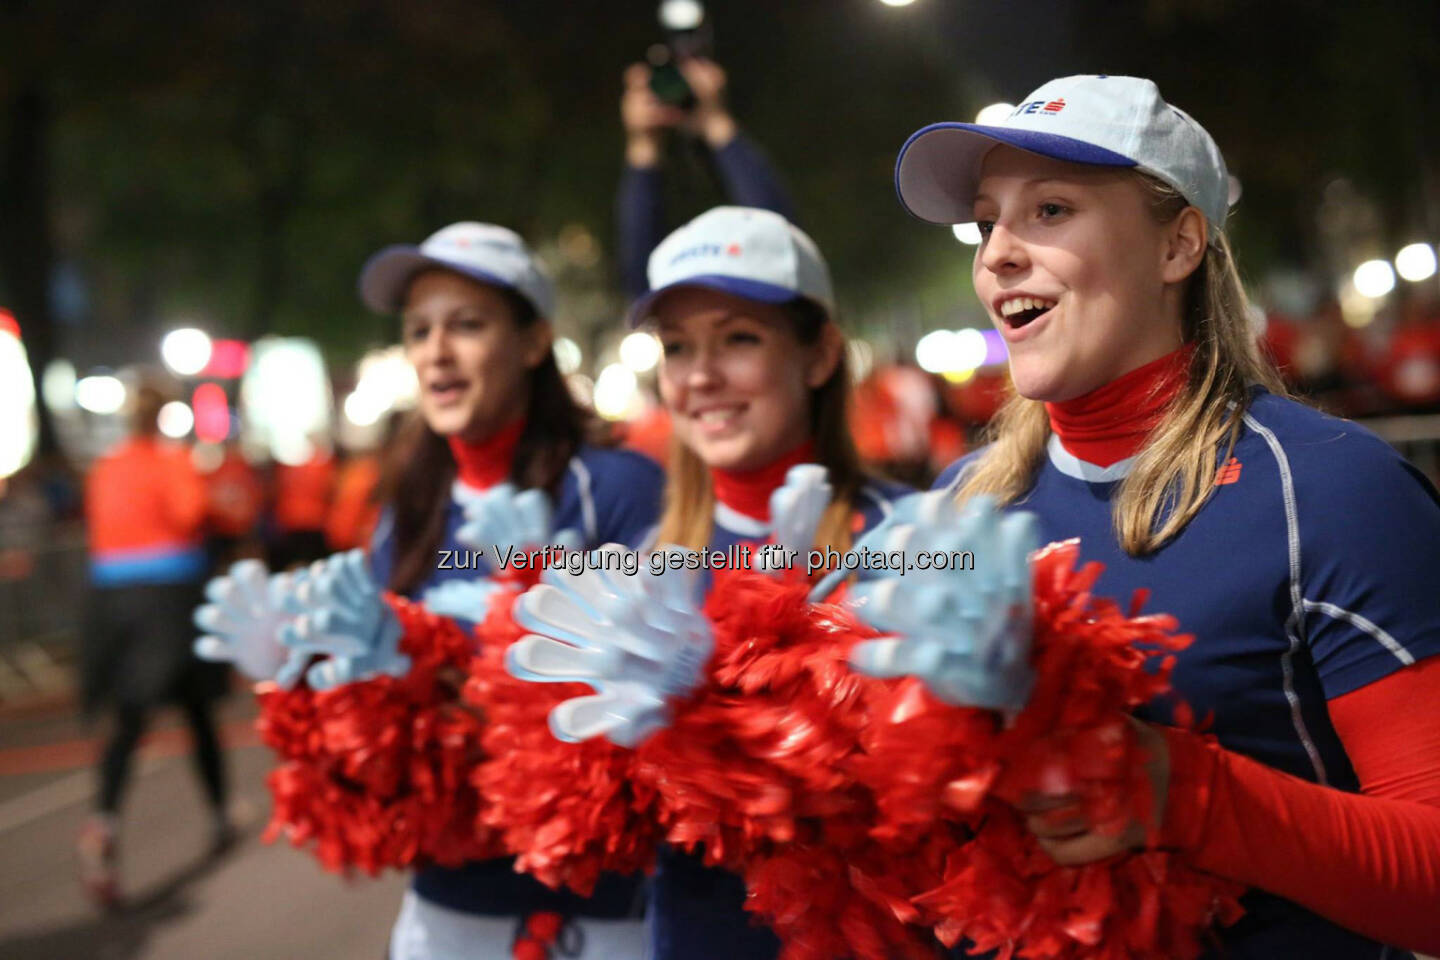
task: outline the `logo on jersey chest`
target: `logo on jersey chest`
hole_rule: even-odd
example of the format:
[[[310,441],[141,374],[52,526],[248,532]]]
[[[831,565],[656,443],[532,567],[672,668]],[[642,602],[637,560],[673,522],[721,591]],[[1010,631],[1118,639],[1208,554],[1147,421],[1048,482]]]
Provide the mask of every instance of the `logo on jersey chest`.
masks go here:
[[[1237,458],[1231,457],[1217,472],[1214,483],[1217,487],[1238,482],[1241,472],[1242,464]]]

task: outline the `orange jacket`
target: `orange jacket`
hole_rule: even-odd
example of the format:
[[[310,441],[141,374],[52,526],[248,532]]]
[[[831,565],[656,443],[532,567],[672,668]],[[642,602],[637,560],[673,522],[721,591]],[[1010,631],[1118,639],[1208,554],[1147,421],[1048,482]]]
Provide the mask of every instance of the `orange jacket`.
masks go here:
[[[321,454],[298,466],[277,465],[275,472],[275,517],[278,528],[283,531],[321,531],[325,529],[330,506],[335,473],[334,459],[327,454]]]
[[[184,448],[147,438],[130,438],[94,463],[86,480],[85,501],[91,555],[198,547],[207,503],[205,486]]]
[[[237,452],[229,451],[216,469],[204,477],[208,494],[207,520],[210,529],[217,534],[232,537],[244,537],[255,530],[264,505],[264,490],[256,471]]]
[[[360,456],[346,463],[340,470],[334,501],[326,525],[326,540],[331,550],[340,551],[366,546],[379,518],[381,508],[370,500],[380,479],[380,463],[376,456]]]

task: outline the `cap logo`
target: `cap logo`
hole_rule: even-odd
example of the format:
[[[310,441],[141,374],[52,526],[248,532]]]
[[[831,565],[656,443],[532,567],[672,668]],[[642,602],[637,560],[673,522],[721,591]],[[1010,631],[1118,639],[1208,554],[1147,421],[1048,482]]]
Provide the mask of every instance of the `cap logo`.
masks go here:
[[[726,249],[726,253],[732,257],[739,257],[743,251],[743,249],[739,243],[731,243]]]
[[[732,244],[729,249],[715,243],[702,243],[682,249],[673,255],[668,264],[672,266],[684,261],[700,257],[717,257],[728,252],[733,256],[738,254],[738,245]]]
[[[1050,101],[1036,100],[1021,104],[1012,112],[1011,117],[1022,114],[1057,114],[1063,110],[1066,105],[1064,98],[1058,98]]]

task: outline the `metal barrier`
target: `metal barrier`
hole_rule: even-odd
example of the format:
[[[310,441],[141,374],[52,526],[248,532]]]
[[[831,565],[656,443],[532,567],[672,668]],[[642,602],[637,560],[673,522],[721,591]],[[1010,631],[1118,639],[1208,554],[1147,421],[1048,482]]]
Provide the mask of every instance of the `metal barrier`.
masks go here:
[[[51,538],[31,550],[28,575],[19,579],[0,578],[0,702],[17,699],[31,694],[65,689],[73,684],[73,669],[85,604],[86,572],[86,545],[83,530],[72,525],[57,531]]]

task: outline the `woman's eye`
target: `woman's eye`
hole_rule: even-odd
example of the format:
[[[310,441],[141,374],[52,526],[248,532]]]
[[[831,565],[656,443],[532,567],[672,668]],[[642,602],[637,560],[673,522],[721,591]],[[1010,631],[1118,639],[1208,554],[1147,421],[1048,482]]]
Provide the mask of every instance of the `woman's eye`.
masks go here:
[[[1060,216],[1067,212],[1067,208],[1061,204],[1057,203],[1042,203],[1039,208],[1042,218],[1051,218]]]
[[[454,322],[454,328],[462,332],[473,333],[485,328],[486,322],[484,318],[476,316],[468,316],[457,318]]]
[[[730,333],[727,337],[727,342],[731,344],[758,344],[762,341],[758,334],[746,331],[737,331]]]
[[[685,344],[678,341],[670,341],[668,342],[662,341],[662,352],[665,357],[672,357],[680,355],[685,350]]]
[[[985,220],[976,221],[976,226],[982,238],[988,237],[993,230],[995,221]]]
[[[407,328],[404,333],[404,338],[406,342],[421,342],[427,338],[429,330],[428,326],[416,324]]]

